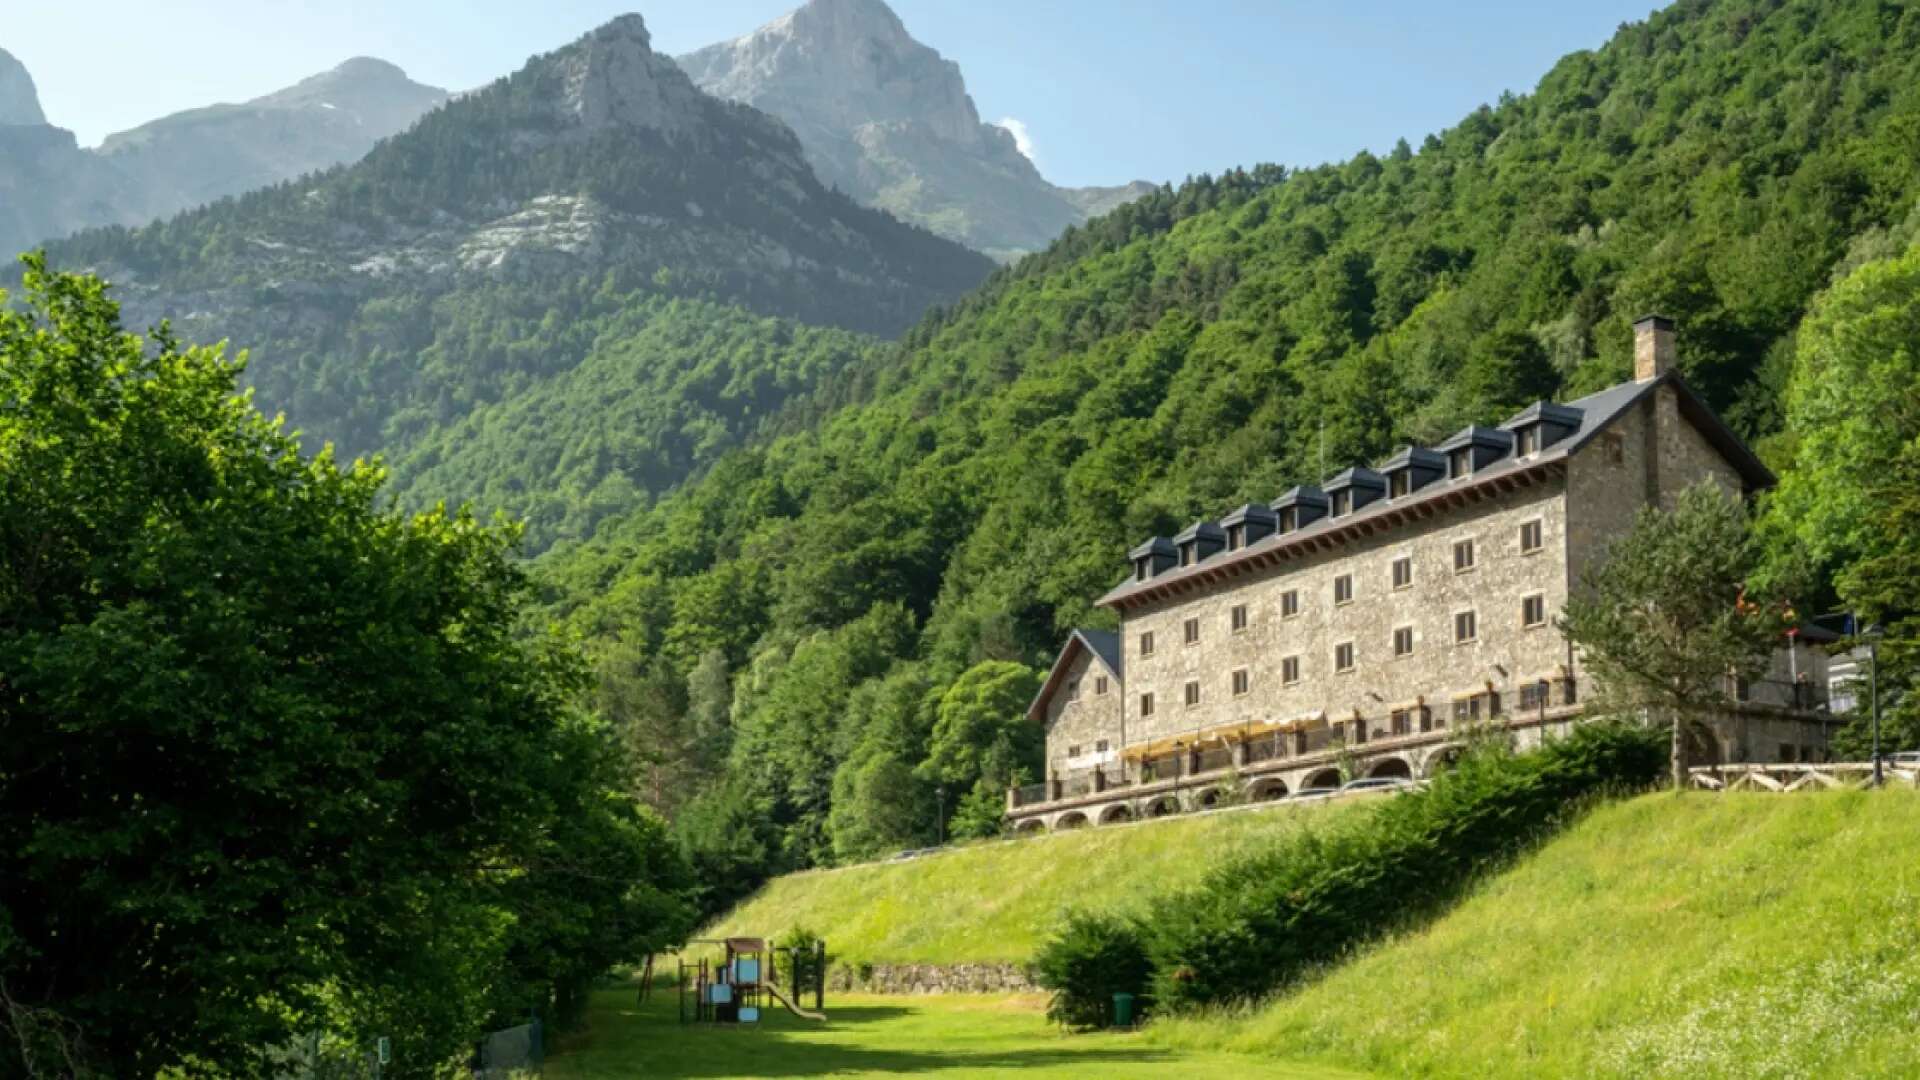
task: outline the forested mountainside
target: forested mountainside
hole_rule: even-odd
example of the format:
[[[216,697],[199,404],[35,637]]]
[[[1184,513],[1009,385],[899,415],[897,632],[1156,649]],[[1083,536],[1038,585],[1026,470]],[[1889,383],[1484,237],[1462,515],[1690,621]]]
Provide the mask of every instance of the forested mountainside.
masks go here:
[[[983,256],[827,191],[812,175],[791,132],[769,116],[701,94],[670,60],[655,53],[639,16],[625,16],[482,90],[455,100],[351,166],[136,229],[89,231],[51,249],[57,266],[93,268],[114,282],[129,324],[142,327],[167,316],[183,336],[254,350],[248,378],[266,401],[311,435],[353,454],[379,449],[401,457],[415,437],[574,369],[603,338],[609,319],[662,298],[687,298],[859,331],[895,332],[979,282],[992,268]],[[631,364],[677,362],[628,352]]]
[[[1275,167],[1188,182],[1070,233],[913,330],[895,351],[849,376],[860,400],[812,429],[728,455],[700,482],[544,566],[553,611],[602,643],[602,704],[653,757],[643,788],[676,811],[678,826],[709,875],[740,888],[773,868],[844,859],[932,839],[939,788],[959,832],[995,824],[1005,784],[1038,736],[1017,719],[1066,628],[1109,623],[1089,602],[1121,575],[1129,545],[1391,448],[1492,419],[1535,397],[1580,394],[1628,377],[1631,318],[1656,309],[1680,321],[1680,366],[1741,433],[1766,443],[1777,427],[1793,331],[1812,298],[1844,267],[1895,251],[1913,234],[1920,154],[1920,10],[1876,0],[1687,0],[1555,65],[1530,95],[1506,97],[1415,146],[1287,175]]]
[[[1044,248],[1067,227],[1153,190],[1141,182],[1104,188],[1062,189],[1047,181],[1005,128],[982,122],[957,64],[914,38],[884,0],[809,0],[804,5],[739,38],[717,43],[677,58],[696,84],[714,95],[762,108],[792,126],[821,180],[861,201],[1004,260]]]
[[[0,250],[10,253],[93,226],[141,224],[199,205],[364,157],[379,140],[400,131],[448,98],[446,91],[414,82],[390,62],[359,57],[284,89],[243,103],[213,105],[169,115],[107,138],[99,149],[81,149],[71,132],[48,123],[29,72],[17,59],[0,49]]]

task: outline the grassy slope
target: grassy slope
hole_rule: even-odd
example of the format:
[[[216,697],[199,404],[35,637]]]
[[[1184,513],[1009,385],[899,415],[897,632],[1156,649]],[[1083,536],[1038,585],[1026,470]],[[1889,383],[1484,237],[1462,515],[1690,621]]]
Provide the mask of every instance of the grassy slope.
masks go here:
[[[1311,984],[1244,1015],[1177,1020],[1155,1025],[1148,1037],[1162,1046],[1281,1053],[1405,1076],[1717,1076],[1914,1075],[1920,1071],[1920,860],[1920,797],[1909,791],[1820,795],[1648,796],[1602,809],[1512,871],[1490,881],[1457,910],[1425,929],[1384,944]]]
[[[1221,858],[1252,843],[1342,812],[1341,806],[1311,805],[1228,812],[1116,828],[1108,827],[971,847],[911,861],[796,873],[775,880],[701,936],[740,934],[775,936],[801,925],[825,937],[836,961],[893,963],[1026,962],[1053,924],[1058,911],[1075,903],[1115,908],[1142,901],[1169,887],[1193,882]]]
[[[1105,1080],[1178,1076],[1225,1076],[1282,1080],[1336,1080],[1356,1074],[1322,1066],[1302,1066],[1211,1051],[1152,1047],[1138,1034],[1068,1035],[1044,1021],[1039,997],[971,996],[916,998],[828,997],[826,1024],[802,1022],[776,1007],[758,1028],[678,1026],[671,986],[644,1007],[635,1007],[630,990],[604,990],[594,997],[588,1031],[563,1040],[544,1068],[546,1080],[621,1080],[628,1077],[869,1077],[933,1073],[945,1078],[989,1077],[1082,1078]]]

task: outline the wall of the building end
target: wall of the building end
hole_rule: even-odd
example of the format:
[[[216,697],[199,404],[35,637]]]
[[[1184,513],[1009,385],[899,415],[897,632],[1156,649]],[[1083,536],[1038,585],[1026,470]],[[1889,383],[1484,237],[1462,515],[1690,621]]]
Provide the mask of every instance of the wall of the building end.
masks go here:
[[[1046,777],[1088,769],[1099,763],[1117,762],[1121,738],[1123,688],[1118,678],[1084,648],[1076,657],[1046,709]],[[1103,676],[1108,681],[1105,694],[1097,693],[1097,680]],[[1076,683],[1078,687],[1077,701],[1068,688]],[[1109,747],[1103,755],[1097,748],[1103,740]],[[1080,752],[1077,756],[1071,752],[1077,747]]]

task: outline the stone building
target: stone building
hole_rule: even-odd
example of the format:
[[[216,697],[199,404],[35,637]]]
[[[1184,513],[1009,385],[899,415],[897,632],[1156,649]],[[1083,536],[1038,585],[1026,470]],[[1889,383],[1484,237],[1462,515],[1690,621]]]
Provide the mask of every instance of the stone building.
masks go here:
[[[1346,469],[1318,487],[1295,487],[1267,506],[1251,505],[1132,550],[1130,575],[1098,601],[1119,615],[1119,632],[1080,630],[1071,635],[1027,714],[1047,729],[1046,779],[1008,793],[1008,818],[1021,830],[1132,820],[1231,800],[1276,798],[1362,776],[1424,777],[1450,759],[1467,728],[1498,731],[1525,747],[1577,717],[1594,688],[1580,658],[1555,625],[1570,591],[1643,505],[1670,506],[1682,490],[1706,478],[1743,497],[1772,484],[1773,476],[1673,370],[1674,328],[1666,318],[1650,317],[1636,324],[1636,379],[1569,403],[1537,402],[1495,428],[1470,426],[1432,448],[1405,447],[1377,467]],[[1696,762],[1809,760],[1824,751],[1828,723],[1816,689],[1824,683],[1824,654],[1797,644],[1758,685],[1729,686],[1728,710],[1697,738]]]

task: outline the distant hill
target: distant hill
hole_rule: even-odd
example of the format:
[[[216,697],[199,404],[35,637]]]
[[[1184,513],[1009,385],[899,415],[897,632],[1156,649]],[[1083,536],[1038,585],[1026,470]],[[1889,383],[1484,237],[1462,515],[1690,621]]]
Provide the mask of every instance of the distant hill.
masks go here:
[[[359,159],[381,139],[404,129],[448,97],[445,91],[410,81],[400,69],[381,60],[358,58],[288,88],[241,104],[221,104],[170,115],[108,138],[98,150],[80,149],[71,133],[48,124],[29,74],[19,61],[0,50],[0,221],[0,250],[10,253],[93,226],[142,224],[196,206]]]
[[[129,322],[140,327],[167,317],[185,335],[254,350],[249,376],[265,403],[346,452],[402,451],[414,437],[574,367],[594,347],[604,319],[649,298],[686,297],[816,324],[877,333],[898,332],[935,304],[957,298],[992,269],[986,258],[827,191],[812,175],[791,132],[764,114],[702,94],[671,61],[654,53],[642,19],[627,15],[430,114],[355,164],[133,230],[95,230],[54,246],[56,264],[95,268],[115,283]]]
[[[709,92],[763,109],[792,126],[820,178],[859,200],[1003,259],[1045,247],[1067,227],[1153,189],[1142,182],[1110,188],[1061,189],[1046,181],[1005,129],[981,121],[957,65],[911,37],[899,17],[881,0],[810,0],[804,6],[740,38],[716,44],[677,58],[696,83]]]

